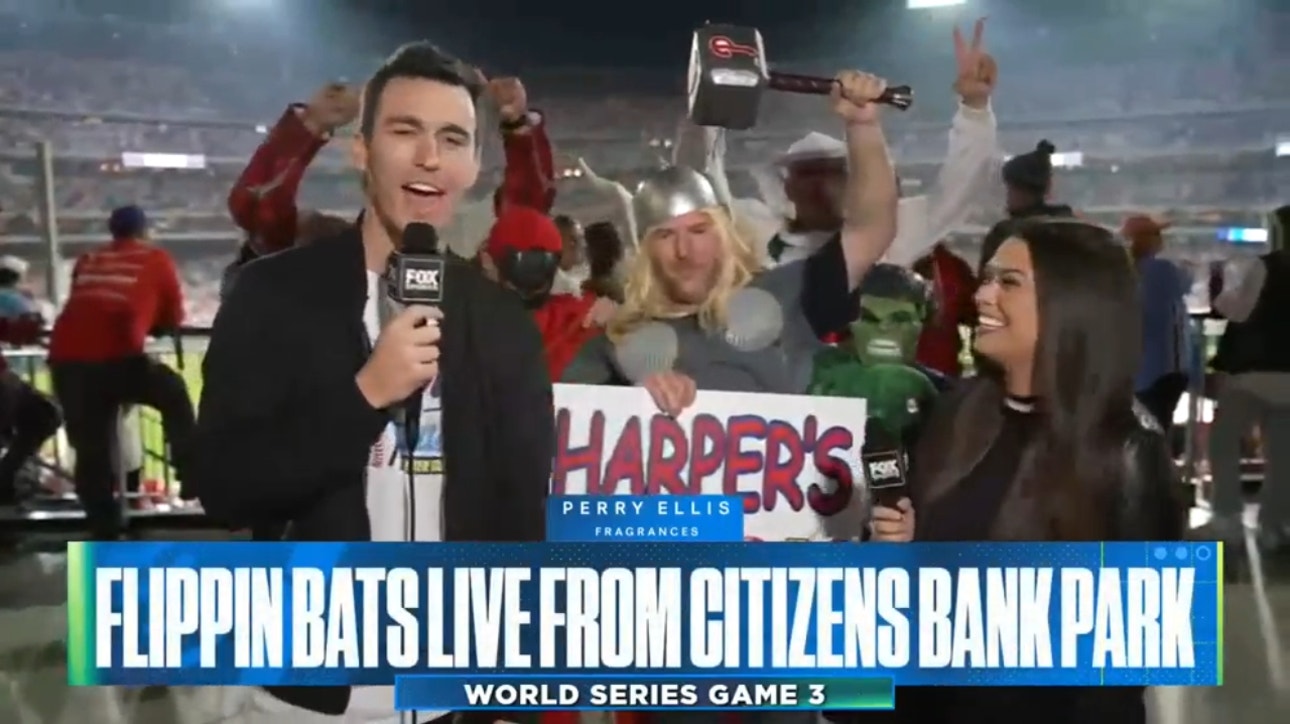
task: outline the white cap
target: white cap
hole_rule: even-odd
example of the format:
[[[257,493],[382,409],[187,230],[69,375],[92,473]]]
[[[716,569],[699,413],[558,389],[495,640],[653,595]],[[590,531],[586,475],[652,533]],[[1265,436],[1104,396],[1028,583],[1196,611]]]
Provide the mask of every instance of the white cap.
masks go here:
[[[28,262],[18,257],[11,255],[0,256],[0,269],[11,271],[21,277],[25,276],[30,266]]]
[[[846,145],[843,141],[819,132],[811,132],[792,144],[777,160],[777,165],[783,166],[802,161],[829,160],[844,160],[848,157]]]

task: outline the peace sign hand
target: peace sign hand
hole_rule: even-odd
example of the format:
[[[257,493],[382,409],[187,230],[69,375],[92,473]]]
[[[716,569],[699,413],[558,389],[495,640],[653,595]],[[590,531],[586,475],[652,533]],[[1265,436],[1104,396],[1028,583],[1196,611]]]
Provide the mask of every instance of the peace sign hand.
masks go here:
[[[997,79],[997,65],[994,59],[983,47],[983,36],[986,18],[979,18],[974,25],[971,44],[966,43],[959,27],[955,27],[953,33],[954,48],[957,68],[954,89],[960,96],[965,105],[975,108],[984,108],[988,103]]]

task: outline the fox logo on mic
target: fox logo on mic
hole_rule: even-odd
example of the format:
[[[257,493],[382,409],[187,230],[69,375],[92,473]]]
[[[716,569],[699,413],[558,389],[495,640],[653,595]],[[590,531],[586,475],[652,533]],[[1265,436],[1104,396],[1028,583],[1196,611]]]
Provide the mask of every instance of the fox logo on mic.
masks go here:
[[[404,272],[404,288],[409,291],[437,292],[440,286],[439,277],[441,269],[429,269],[407,268]]]
[[[440,304],[443,299],[443,283],[444,265],[442,259],[423,259],[401,258],[398,262],[396,268],[391,271],[392,296],[402,302],[409,304],[421,303],[426,304]]]
[[[863,461],[866,477],[871,488],[877,488],[899,486],[904,484],[904,471],[901,456],[898,452],[892,451],[863,456]]]

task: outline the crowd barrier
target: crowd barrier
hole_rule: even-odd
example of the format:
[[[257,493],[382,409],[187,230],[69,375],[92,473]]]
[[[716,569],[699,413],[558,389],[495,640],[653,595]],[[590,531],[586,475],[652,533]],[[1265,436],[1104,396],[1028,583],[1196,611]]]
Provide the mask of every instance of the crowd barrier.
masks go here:
[[[1226,321],[1208,312],[1191,314],[1191,374],[1187,390],[1177,406],[1174,416],[1174,447],[1182,479],[1195,488],[1197,518],[1192,521],[1197,524],[1207,519],[1211,473],[1208,451],[1210,427],[1216,414],[1215,388],[1215,374],[1208,364],[1217,351],[1218,341],[1226,327]],[[1261,443],[1247,444],[1247,450],[1242,459],[1240,478],[1249,496],[1263,483],[1266,462],[1261,450]]]
[[[118,497],[128,529],[203,527],[209,525],[196,501],[180,501],[178,480],[167,456],[167,444],[159,413],[150,408],[137,407],[122,411],[120,435],[122,470],[138,470],[139,490],[126,493],[126,476],[118,473]],[[36,485],[35,493],[24,497],[22,504],[14,508],[0,510],[0,525],[9,531],[80,530],[84,525],[84,513],[75,496],[72,481],[75,452],[68,444],[61,428],[46,444],[24,472],[22,479],[25,485]],[[195,406],[201,395],[201,363],[210,331],[208,327],[184,327],[171,336],[151,341],[147,348],[148,355],[180,372]],[[11,371],[42,392],[53,395],[45,348],[41,346],[6,348],[5,357]]]
[[[132,408],[122,419],[122,458],[128,467],[141,469],[139,492],[125,495],[123,476],[120,481],[123,512],[129,527],[200,527],[208,525],[198,503],[179,500],[179,482],[166,456],[166,440],[158,412],[149,408]],[[85,517],[74,495],[71,478],[74,456],[61,429],[28,467],[26,478],[40,481],[40,493],[16,509],[0,509],[0,526],[36,530],[45,528],[80,529]],[[1206,456],[1206,429],[1214,414],[1214,401],[1206,396],[1205,375],[1196,373],[1175,414],[1175,448],[1183,481],[1196,486],[1198,502],[1204,503],[1203,482],[1209,477]],[[175,368],[182,376],[195,405],[201,393],[201,362],[211,330],[206,327],[185,327],[172,336],[149,343],[148,355]],[[45,348],[36,346],[7,349],[5,354],[11,370],[44,393],[51,391]],[[1193,315],[1192,356],[1197,365],[1212,357],[1223,324],[1205,315]]]

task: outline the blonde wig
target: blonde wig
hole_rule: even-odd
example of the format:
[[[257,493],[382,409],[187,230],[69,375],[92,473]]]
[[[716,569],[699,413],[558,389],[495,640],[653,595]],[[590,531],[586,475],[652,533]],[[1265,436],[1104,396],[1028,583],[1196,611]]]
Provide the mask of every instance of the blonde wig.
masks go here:
[[[727,308],[731,296],[749,283],[763,267],[759,256],[743,235],[739,233],[728,211],[720,205],[701,209],[714,225],[721,243],[720,268],[716,282],[703,303],[696,306],[679,306],[666,297],[650,253],[650,244],[658,228],[648,230],[640,240],[628,270],[624,293],[624,301],[607,327],[607,335],[615,342],[642,325],[654,320],[697,314],[701,329],[712,332],[723,329],[727,322]]]

